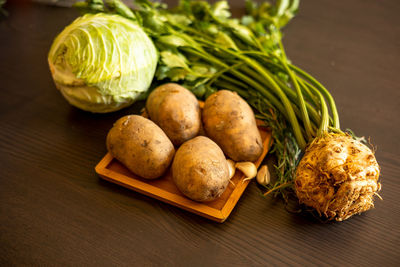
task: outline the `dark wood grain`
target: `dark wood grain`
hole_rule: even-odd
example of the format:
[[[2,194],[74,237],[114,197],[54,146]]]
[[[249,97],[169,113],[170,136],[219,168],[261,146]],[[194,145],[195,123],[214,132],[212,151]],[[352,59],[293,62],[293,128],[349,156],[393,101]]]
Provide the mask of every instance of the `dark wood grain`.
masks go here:
[[[376,208],[342,223],[322,224],[310,216],[288,213],[280,201],[264,199],[255,183],[251,183],[227,221],[219,224],[99,179],[93,168],[106,152],[104,143],[106,134],[114,121],[125,114],[138,113],[143,102],[114,114],[95,115],[80,111],[70,106],[55,88],[47,66],[47,53],[55,35],[78,15],[74,10],[33,4],[8,3],[9,17],[0,20],[0,265],[101,265],[232,266],[245,265],[364,266],[399,266],[400,258],[398,250],[400,243],[400,207],[398,197],[400,170],[400,74],[400,25],[398,15],[400,2],[396,0],[352,0],[346,1],[308,0],[302,2],[299,14],[285,30],[285,44],[292,61],[313,74],[330,89],[338,105],[343,129],[350,128],[360,135],[369,136],[378,149],[376,155],[382,169],[383,201],[376,201]],[[238,15],[243,7],[242,1],[231,1],[234,10]]]

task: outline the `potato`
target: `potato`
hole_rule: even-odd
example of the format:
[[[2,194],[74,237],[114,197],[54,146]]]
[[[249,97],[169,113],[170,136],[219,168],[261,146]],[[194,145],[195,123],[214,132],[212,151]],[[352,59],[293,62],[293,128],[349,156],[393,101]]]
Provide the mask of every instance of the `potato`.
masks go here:
[[[256,124],[254,113],[250,107],[240,96],[233,92],[225,90],[221,90],[209,96],[205,102],[202,114],[203,124],[206,134],[219,145],[227,156],[235,161],[255,161],[261,156],[263,149],[262,139]]]
[[[175,148],[164,132],[153,122],[141,116],[135,115],[128,115],[117,120],[109,132],[106,141],[108,150],[113,156],[134,173],[146,179],[154,179],[160,177],[169,167],[175,153]]]
[[[228,164],[223,152],[217,144],[207,137],[202,136],[198,136],[182,144],[177,151],[172,164],[172,172],[173,180],[177,187],[184,195],[193,200],[198,201],[210,201],[219,197],[226,189],[230,180],[229,173]]]
[[[175,146],[179,146],[184,142],[194,137],[199,133],[201,122],[200,108],[196,97],[187,89],[177,84],[169,83],[157,87],[149,96],[146,103],[146,109],[150,119],[160,126],[170,139]]]

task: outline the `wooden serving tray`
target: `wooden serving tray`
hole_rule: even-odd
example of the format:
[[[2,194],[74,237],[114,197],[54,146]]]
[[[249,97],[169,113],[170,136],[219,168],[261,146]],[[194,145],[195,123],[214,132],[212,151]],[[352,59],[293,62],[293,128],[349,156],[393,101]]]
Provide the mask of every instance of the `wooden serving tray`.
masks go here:
[[[250,181],[243,181],[245,177],[238,169],[231,180],[234,184],[229,184],[225,192],[218,198],[210,202],[196,202],[184,196],[175,185],[172,179],[172,173],[170,168],[161,178],[153,180],[148,180],[135,175],[109,153],[107,153],[101,161],[96,165],[95,170],[102,179],[118,184],[127,188],[170,204],[212,220],[219,222],[224,222],[228,217],[246,188]],[[257,120],[257,124],[263,141],[263,152],[259,159],[255,163],[258,169],[267,153],[271,143],[271,134],[267,129],[261,126],[262,122]]]

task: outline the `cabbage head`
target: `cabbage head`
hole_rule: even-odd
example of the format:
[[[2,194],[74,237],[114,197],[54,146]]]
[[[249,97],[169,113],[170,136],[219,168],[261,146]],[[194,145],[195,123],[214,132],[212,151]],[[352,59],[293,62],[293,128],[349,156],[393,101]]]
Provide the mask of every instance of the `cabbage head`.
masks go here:
[[[102,113],[115,111],[130,105],[142,94],[147,91],[151,83],[156,69],[159,54],[151,40],[137,23],[117,15],[99,13],[94,15],[88,14],[78,18],[58,35],[52,45],[48,57],[49,66],[56,86],[69,103],[81,109],[88,111]]]

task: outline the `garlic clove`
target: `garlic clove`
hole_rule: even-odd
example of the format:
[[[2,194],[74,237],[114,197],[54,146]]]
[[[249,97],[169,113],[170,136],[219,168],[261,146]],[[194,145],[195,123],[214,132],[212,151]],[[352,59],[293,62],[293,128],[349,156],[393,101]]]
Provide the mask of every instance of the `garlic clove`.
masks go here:
[[[227,161],[229,173],[229,179],[230,179],[234,176],[235,172],[235,162],[233,160],[229,159]]]
[[[257,174],[256,180],[260,185],[264,185],[264,186],[270,183],[270,173],[267,165],[263,165],[259,170]]]
[[[257,176],[257,169],[253,162],[237,162],[235,165],[235,167],[241,171],[245,176],[246,177],[243,181],[249,180]]]

